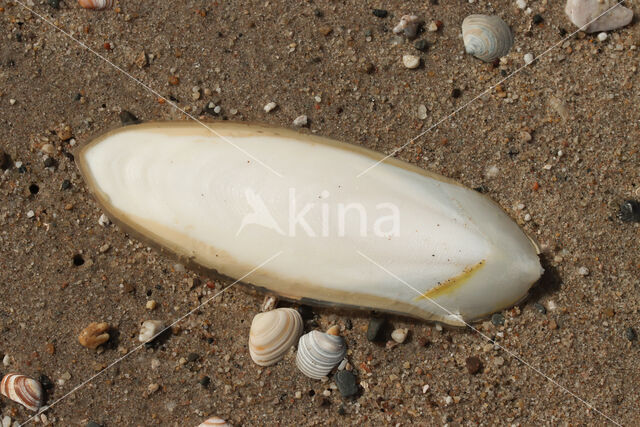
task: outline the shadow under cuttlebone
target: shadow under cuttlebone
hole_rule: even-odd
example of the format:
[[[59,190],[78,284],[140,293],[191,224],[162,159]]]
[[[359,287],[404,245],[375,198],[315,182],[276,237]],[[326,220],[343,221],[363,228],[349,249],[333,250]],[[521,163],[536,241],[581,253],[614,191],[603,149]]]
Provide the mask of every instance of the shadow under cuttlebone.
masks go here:
[[[541,254],[540,259],[542,266],[545,270],[542,276],[536,284],[530,289],[528,297],[519,305],[523,306],[537,302],[545,296],[557,293],[562,288],[562,279],[556,267],[552,265],[547,255]]]

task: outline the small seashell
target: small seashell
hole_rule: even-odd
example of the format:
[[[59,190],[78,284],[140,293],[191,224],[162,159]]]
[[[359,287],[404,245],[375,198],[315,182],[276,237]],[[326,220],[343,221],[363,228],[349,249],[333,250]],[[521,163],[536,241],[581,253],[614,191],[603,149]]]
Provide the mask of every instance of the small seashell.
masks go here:
[[[415,38],[418,32],[418,30],[422,22],[416,15],[405,15],[401,17],[401,18],[399,23],[392,29],[395,34],[403,34],[407,38],[411,40]]]
[[[628,25],[631,21],[633,17],[633,11],[619,4],[617,0],[568,0],[565,8],[565,12],[573,24],[588,33],[600,32],[613,30]]]
[[[253,319],[250,330],[249,343],[249,349],[252,360],[257,364],[261,366],[269,366],[274,364],[283,358],[286,353],[297,341],[303,331],[303,324],[301,315],[295,310],[290,308],[281,308],[274,310],[257,314]]]
[[[164,327],[163,322],[158,320],[148,320],[142,323],[139,336],[139,341],[144,343],[152,341],[162,330]]]
[[[5,396],[14,401],[21,404],[31,411],[37,411],[42,404],[43,390],[41,385],[38,381],[23,375],[10,373],[5,376],[0,383],[0,393]]]
[[[84,329],[83,329],[78,338],[79,343],[83,346],[87,348],[94,349],[108,341],[110,337],[107,332],[109,329],[109,324],[105,322],[98,323],[96,322],[92,322]]]
[[[341,362],[346,353],[346,345],[344,339],[339,336],[329,334],[314,330],[300,338],[296,360],[296,364],[302,373],[311,378],[316,379],[320,379],[325,376],[336,366]]]
[[[229,424],[224,420],[218,417],[213,417],[208,419],[199,425],[198,427],[210,427],[214,426],[223,427],[231,427],[231,425]]]
[[[102,10],[110,8],[114,5],[114,0],[78,0],[79,5],[83,8],[88,9],[98,10]]]
[[[466,52],[484,61],[489,62],[506,55],[512,47],[514,41],[512,32],[509,27],[500,17],[483,15],[471,15],[463,20],[462,28],[463,38]]]

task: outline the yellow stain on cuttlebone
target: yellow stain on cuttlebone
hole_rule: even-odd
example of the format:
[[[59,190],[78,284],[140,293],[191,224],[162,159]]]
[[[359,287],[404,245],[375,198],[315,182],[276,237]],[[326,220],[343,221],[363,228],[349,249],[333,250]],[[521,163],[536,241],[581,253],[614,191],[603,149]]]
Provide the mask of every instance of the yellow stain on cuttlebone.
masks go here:
[[[452,293],[465,283],[478,271],[485,265],[485,259],[476,264],[465,268],[462,273],[436,285],[436,286],[417,297],[413,300],[429,299],[433,299],[446,294]]]

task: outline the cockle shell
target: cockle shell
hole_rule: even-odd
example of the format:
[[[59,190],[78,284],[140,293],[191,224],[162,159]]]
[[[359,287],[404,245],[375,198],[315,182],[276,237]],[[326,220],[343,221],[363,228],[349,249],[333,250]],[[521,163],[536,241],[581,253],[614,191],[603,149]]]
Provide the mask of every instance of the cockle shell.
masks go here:
[[[314,379],[320,379],[327,375],[330,371],[342,361],[346,353],[346,344],[343,338],[339,336],[315,330],[300,337],[296,359],[296,364],[300,371],[307,376]]]
[[[232,427],[232,426],[222,419],[217,417],[213,417],[208,419],[199,425],[198,427]]]
[[[565,8],[565,12],[573,24],[588,33],[603,32],[617,29],[629,24],[633,17],[633,11],[630,9],[620,4],[619,0],[568,0]]]
[[[139,341],[145,343],[151,341],[161,332],[164,327],[163,322],[158,320],[146,320],[141,326],[140,332],[138,337]]]
[[[102,10],[113,7],[115,0],[77,0],[80,6],[86,9]]]
[[[274,364],[281,360],[289,349],[296,344],[303,331],[303,324],[301,315],[295,310],[290,308],[280,308],[270,311],[257,314],[253,319],[250,330],[249,343],[249,349],[251,357],[255,363],[261,366],[269,366]]]
[[[179,257],[183,262],[210,274],[234,278],[287,299],[391,312],[461,326],[519,302],[542,274],[536,246],[491,199],[456,182],[383,154],[318,136],[268,126],[222,121],[203,126],[194,122],[172,122],[132,125],[104,134],[83,147],[75,157],[86,183],[109,217],[126,232]]]
[[[37,411],[42,404],[43,392],[41,384],[37,381],[27,376],[11,373],[4,376],[4,377],[0,383],[0,393],[5,396],[14,401],[21,404],[31,411]]]
[[[470,15],[463,20],[462,27],[463,40],[466,52],[484,61],[489,62],[506,55],[512,47],[514,40],[513,35],[508,25],[499,16],[475,15]]]

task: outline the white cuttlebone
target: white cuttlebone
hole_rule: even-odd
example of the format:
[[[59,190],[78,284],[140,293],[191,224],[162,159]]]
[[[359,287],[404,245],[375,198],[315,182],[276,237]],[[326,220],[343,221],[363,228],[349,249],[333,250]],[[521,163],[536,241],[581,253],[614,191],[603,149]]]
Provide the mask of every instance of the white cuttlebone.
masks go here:
[[[281,250],[281,254],[244,281],[293,299],[307,298],[334,304],[396,312],[415,317],[459,325],[507,307],[521,300],[542,272],[535,245],[501,209],[488,198],[453,181],[394,159],[387,159],[358,178],[359,173],[384,157],[380,154],[352,145],[283,129],[227,122],[209,125],[229,141],[192,122],[166,122],[130,126],[107,133],[82,148],[77,159],[89,187],[110,217],[124,228],[199,265],[235,279]],[[434,296],[435,304],[390,275],[389,271],[423,293],[428,291],[480,264],[464,283]],[[339,235],[337,205],[360,204],[367,214],[366,236],[361,236],[361,223],[355,209],[348,211],[343,235]],[[310,236],[299,223],[290,234],[290,198],[295,200],[294,213],[299,213],[308,202],[314,204],[304,217],[315,236]],[[399,213],[399,234],[393,235],[390,219],[381,226],[387,236],[374,235],[375,221],[393,214],[389,204],[396,206]],[[265,226],[246,220],[259,206],[266,207],[273,220]],[[323,236],[323,203],[329,206],[328,236]],[[280,177],[252,158],[256,158],[284,176]],[[362,254],[385,267],[385,271],[365,258]]]

